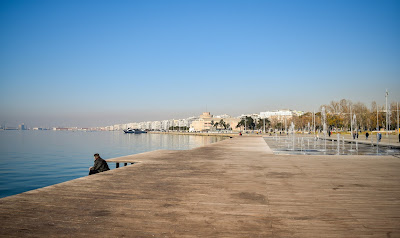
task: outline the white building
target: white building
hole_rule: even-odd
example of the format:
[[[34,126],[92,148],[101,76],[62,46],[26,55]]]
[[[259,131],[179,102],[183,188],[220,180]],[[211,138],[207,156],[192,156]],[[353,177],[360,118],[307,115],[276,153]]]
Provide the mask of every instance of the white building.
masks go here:
[[[238,117],[238,118],[242,119],[246,117],[250,117],[255,120],[260,119],[258,118],[263,118],[258,114],[242,114],[242,115]]]
[[[226,114],[222,114],[224,115],[218,115],[213,117],[215,118],[219,118],[223,119],[227,118],[231,118],[231,116]]]
[[[161,121],[161,129],[164,130],[169,130],[170,124],[171,126],[170,120],[165,120]]]
[[[161,121],[152,121],[151,124],[151,129],[154,130],[160,130],[162,129],[162,125]]]
[[[304,112],[300,111],[298,111],[285,109],[283,110],[278,110],[272,111],[260,112],[260,117],[263,118],[269,118],[274,117],[279,119],[284,118],[290,118],[293,116],[300,116],[304,114]]]

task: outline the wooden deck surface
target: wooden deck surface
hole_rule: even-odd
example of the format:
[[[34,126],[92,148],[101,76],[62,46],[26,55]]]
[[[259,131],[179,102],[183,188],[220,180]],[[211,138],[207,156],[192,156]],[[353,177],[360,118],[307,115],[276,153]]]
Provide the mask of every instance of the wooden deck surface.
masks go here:
[[[6,237],[352,237],[400,237],[400,159],[392,157],[348,156],[298,156],[274,155],[261,137],[238,137],[188,151],[158,151],[113,159],[112,162],[139,163],[13,196],[0,199],[0,237]]]

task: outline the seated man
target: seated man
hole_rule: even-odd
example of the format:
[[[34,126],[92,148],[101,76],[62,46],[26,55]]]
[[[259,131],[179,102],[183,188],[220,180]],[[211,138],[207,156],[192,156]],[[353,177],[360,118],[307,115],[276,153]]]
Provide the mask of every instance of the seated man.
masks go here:
[[[94,162],[94,166],[89,168],[89,175],[98,173],[103,172],[109,170],[110,170],[106,161],[101,158],[97,152],[94,156],[95,161]]]

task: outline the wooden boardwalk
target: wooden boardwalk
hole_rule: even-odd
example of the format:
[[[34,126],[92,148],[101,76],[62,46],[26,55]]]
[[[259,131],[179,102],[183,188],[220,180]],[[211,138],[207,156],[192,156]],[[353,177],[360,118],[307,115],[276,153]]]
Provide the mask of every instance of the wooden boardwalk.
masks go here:
[[[261,137],[238,137],[188,151],[158,151],[113,159],[108,162],[138,163],[99,174],[78,179],[13,196],[0,199],[0,237],[6,237],[352,237],[400,237],[400,160],[392,157],[344,156],[296,156],[274,155]]]

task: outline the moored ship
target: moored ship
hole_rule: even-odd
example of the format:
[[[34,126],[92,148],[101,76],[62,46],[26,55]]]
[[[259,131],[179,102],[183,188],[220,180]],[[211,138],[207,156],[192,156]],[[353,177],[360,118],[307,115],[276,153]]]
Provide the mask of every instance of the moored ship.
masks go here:
[[[145,131],[143,131],[139,129],[135,129],[127,128],[129,129],[124,130],[123,129],[124,133],[133,134],[137,134],[148,133]]]

